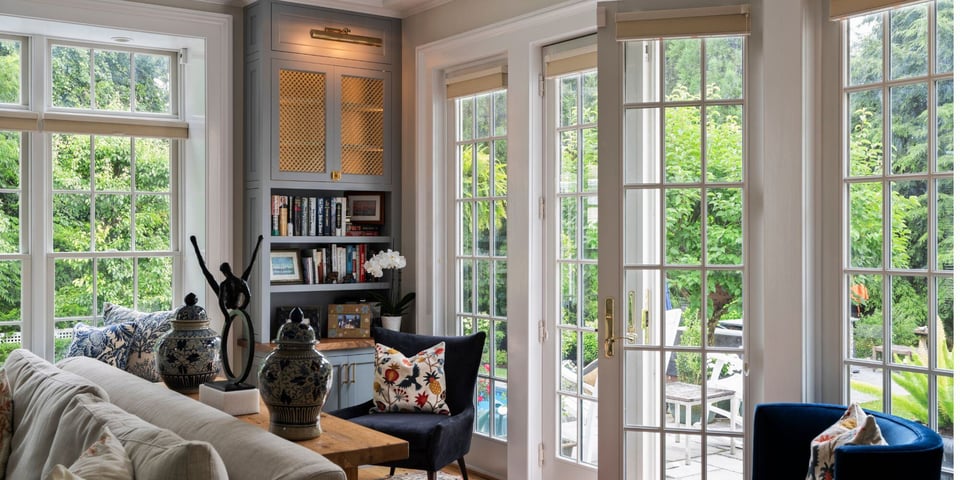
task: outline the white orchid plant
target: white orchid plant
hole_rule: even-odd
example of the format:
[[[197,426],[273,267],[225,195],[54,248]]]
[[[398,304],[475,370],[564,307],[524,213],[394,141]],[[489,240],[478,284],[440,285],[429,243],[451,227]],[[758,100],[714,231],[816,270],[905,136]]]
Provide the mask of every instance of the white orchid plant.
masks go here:
[[[411,292],[401,297],[401,269],[406,266],[406,260],[399,252],[389,249],[385,251],[380,251],[364,263],[364,270],[375,278],[382,278],[385,270],[396,269],[395,273],[391,278],[391,287],[386,294],[375,291],[370,292],[375,301],[379,301],[381,308],[381,316],[402,316],[415,298],[415,293]]]

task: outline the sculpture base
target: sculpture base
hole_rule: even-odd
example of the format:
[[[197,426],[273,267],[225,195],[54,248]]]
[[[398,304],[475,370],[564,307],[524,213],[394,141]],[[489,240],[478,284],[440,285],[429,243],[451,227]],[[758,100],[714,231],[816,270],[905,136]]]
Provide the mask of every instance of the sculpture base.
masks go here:
[[[225,385],[230,381],[223,381],[219,382],[208,382],[199,387],[199,400],[204,403],[234,416],[259,413],[260,409],[260,399],[259,390],[250,385],[240,384],[238,389],[236,384]]]

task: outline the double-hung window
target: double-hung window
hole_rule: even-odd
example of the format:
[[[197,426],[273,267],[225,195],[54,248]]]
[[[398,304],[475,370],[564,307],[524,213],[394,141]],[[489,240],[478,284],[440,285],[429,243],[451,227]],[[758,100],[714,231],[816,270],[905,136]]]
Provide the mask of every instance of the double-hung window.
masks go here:
[[[179,51],[134,48],[47,39],[41,36],[19,37],[0,37],[0,102],[0,241],[0,356],[31,341],[26,337],[52,334],[56,360],[65,355],[75,323],[99,324],[106,302],[146,311],[170,309],[174,304],[178,242],[177,175],[182,139],[187,137],[187,127],[180,114],[181,89]],[[24,305],[41,305],[46,314],[41,317],[26,314]],[[42,49],[44,62],[28,62],[27,52]],[[28,287],[39,283],[47,287],[40,292]]]
[[[846,400],[880,411],[889,412],[930,426],[946,438],[953,438],[954,264],[953,11],[952,0],[937,0],[881,11],[853,12],[844,21],[844,134],[844,167],[842,175],[844,202],[845,296],[849,298],[843,313],[846,334],[844,370]],[[833,1],[830,14],[839,16],[844,2]],[[945,471],[952,472],[952,454],[944,460]]]

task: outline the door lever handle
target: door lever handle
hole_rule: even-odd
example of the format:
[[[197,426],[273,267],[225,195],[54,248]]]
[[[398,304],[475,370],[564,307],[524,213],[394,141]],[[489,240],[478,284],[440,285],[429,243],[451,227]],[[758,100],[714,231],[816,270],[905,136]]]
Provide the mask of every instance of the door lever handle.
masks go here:
[[[636,333],[630,332],[623,336],[616,336],[614,333],[614,323],[615,301],[613,297],[607,297],[604,302],[604,307],[605,332],[606,336],[604,342],[604,354],[606,358],[612,358],[614,354],[614,345],[617,340],[627,340],[632,343],[636,343],[638,337]]]

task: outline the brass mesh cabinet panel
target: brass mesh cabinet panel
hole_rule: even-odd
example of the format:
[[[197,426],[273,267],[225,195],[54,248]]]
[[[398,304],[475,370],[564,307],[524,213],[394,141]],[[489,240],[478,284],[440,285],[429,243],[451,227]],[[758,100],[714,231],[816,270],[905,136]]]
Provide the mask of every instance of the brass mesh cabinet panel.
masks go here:
[[[321,73],[286,70],[279,70],[279,91],[280,95],[279,116],[279,167],[280,171],[321,173],[326,172],[326,75]]]
[[[341,141],[342,147],[341,169],[344,174],[363,175],[382,175],[384,170],[384,83],[383,79],[354,76],[344,76],[341,83],[342,95]]]

